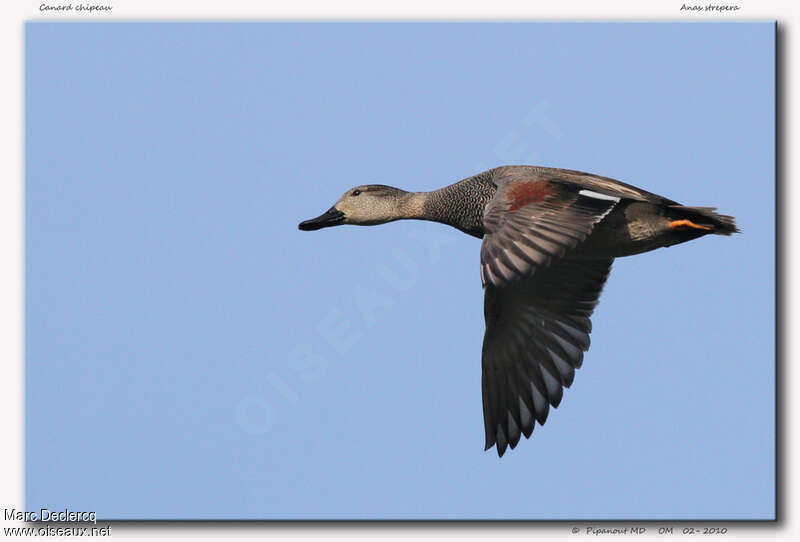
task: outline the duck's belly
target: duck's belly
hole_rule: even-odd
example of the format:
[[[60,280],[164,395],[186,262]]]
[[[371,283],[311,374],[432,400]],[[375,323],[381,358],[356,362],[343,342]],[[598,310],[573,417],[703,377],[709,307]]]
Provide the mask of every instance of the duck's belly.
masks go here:
[[[704,233],[677,231],[669,227],[670,219],[665,215],[666,207],[643,202],[623,200],[596,226],[593,232],[576,250],[576,256],[592,258],[629,256],[680,243],[698,237]]]

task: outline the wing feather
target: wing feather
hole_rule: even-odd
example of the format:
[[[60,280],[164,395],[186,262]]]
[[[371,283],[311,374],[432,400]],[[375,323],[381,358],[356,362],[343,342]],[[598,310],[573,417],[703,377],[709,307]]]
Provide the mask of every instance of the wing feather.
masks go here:
[[[551,266],[539,269],[533,277],[513,282],[501,287],[487,284],[485,294],[486,332],[483,345],[482,378],[486,449],[495,444],[501,457],[508,447],[514,448],[520,440],[520,433],[528,437],[533,433],[534,420],[543,426],[547,418],[550,406],[557,407],[563,398],[563,389],[573,383],[575,372],[582,365],[584,352],[589,348],[590,317],[598,300],[612,263],[612,259],[576,260],[569,258],[558,260]]]
[[[481,250],[481,275],[484,285],[502,286],[532,275],[567,254],[589,236],[597,223],[609,213],[620,199],[616,198],[596,198],[581,193],[578,186],[552,181],[523,179],[512,182],[499,182],[497,191],[486,207],[483,220],[485,232]]]

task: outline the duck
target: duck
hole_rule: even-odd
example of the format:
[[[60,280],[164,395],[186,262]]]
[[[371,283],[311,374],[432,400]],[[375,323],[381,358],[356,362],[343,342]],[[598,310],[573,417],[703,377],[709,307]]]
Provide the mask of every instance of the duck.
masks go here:
[[[331,208],[318,217],[299,223],[299,230],[310,231],[341,225],[371,226],[408,218],[439,222],[481,239],[480,276],[484,294],[485,331],[481,357],[485,451],[494,446],[499,457],[517,446],[522,435],[530,439],[536,424],[545,425],[550,409],[559,407],[564,389],[570,387],[590,345],[591,318],[615,258],[634,255],[690,241],[708,235],[730,235],[739,232],[734,217],[718,214],[714,207],[691,207],[614,179],[580,171],[524,165],[496,167],[431,192],[412,192],[380,184],[359,185],[345,192]]]

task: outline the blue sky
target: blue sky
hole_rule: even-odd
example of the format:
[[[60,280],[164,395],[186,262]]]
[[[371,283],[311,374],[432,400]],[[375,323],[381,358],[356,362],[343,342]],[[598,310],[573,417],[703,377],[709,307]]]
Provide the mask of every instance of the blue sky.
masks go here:
[[[249,518],[768,519],[774,516],[774,33],[773,24],[323,24],[27,24],[26,35],[26,507],[94,511],[104,518]],[[478,266],[479,241],[438,224],[406,221],[373,228],[339,227],[306,234],[295,225],[324,211],[350,186],[375,182],[415,190],[432,190],[496,165],[526,163],[583,170],[610,176],[690,205],[711,205],[737,217],[742,236],[714,237],[617,261],[593,319],[592,347],[561,405],[531,437],[501,459],[484,450],[479,368],[484,316]]]

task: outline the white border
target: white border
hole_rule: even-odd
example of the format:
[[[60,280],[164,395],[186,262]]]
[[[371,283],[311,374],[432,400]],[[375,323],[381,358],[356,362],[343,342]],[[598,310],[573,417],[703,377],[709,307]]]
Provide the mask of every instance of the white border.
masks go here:
[[[729,524],[726,539],[798,538],[799,534],[792,489],[797,486],[797,474],[791,463],[794,435],[789,423],[796,410],[791,390],[800,389],[793,369],[795,325],[791,316],[797,301],[797,290],[790,285],[794,263],[794,235],[797,231],[800,203],[792,186],[792,158],[796,150],[790,137],[798,117],[791,103],[797,45],[792,36],[798,24],[793,1],[755,2],[714,2],[741,6],[735,13],[697,15],[679,11],[685,0],[652,2],[609,0],[604,2],[574,1],[543,2],[406,0],[381,3],[351,0],[328,3],[322,1],[266,2],[236,0],[189,2],[185,1],[75,0],[71,3],[113,5],[112,12],[77,15],[75,11],[62,14],[40,11],[41,0],[5,4],[0,22],[1,56],[6,79],[0,90],[3,125],[1,150],[4,173],[0,187],[0,249],[5,257],[0,268],[0,345],[4,367],[0,383],[0,408],[5,436],[0,452],[0,508],[23,508],[23,183],[23,25],[26,20],[162,20],[344,19],[549,20],[668,20],[673,21],[778,20],[782,31],[782,56],[784,144],[780,146],[783,156],[784,241],[786,289],[782,292],[787,308],[785,316],[785,361],[782,368],[784,468],[780,482],[785,485],[783,520],[780,526]],[[383,538],[424,540],[443,539],[486,539],[525,540],[588,536],[570,534],[570,524],[455,524],[390,525],[374,524],[244,524],[112,524],[112,537],[131,539],[261,539],[266,537],[279,540],[316,539],[342,540]],[[643,524],[649,531],[640,538],[673,538],[655,534],[656,524]],[[0,514],[0,528],[21,525],[3,520]],[[747,307],[742,307],[742,314],[746,319]],[[676,533],[686,524],[677,524]],[[692,2],[707,5],[707,0]]]

